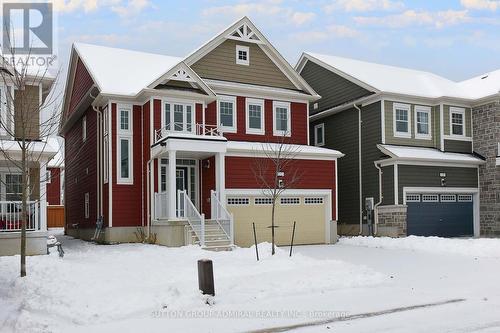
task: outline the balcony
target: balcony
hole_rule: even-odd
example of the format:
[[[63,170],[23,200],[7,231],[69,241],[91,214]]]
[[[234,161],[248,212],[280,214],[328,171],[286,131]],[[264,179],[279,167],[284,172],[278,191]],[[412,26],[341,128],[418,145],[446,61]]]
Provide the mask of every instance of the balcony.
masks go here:
[[[183,137],[190,138],[188,137],[199,136],[210,138],[210,137],[217,138],[222,138],[223,134],[221,130],[216,125],[196,124],[194,127],[190,124],[187,125],[182,123],[174,123],[172,127],[171,124],[166,125],[166,126],[155,131],[155,142],[158,142],[170,136]]]

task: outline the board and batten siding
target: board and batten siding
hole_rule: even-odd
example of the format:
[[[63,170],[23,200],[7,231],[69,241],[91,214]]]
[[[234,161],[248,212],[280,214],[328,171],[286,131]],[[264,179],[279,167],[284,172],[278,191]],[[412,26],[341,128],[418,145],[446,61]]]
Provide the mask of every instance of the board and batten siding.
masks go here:
[[[418,104],[411,104],[402,102],[386,100],[384,104],[385,108],[385,143],[387,144],[426,147],[440,148],[441,133],[440,132],[440,106],[434,106],[422,104],[417,105],[431,107],[431,139],[417,139],[415,136],[416,129],[415,124],[415,106]],[[411,138],[394,137],[394,111],[393,109],[394,103],[407,104],[411,106],[410,113],[410,128]]]
[[[379,160],[383,157],[383,153],[377,148],[377,144],[381,143],[381,101],[362,107],[361,118],[362,122],[361,137],[361,142],[362,146],[361,150],[362,166],[362,190],[363,208],[365,198],[369,197],[373,197],[375,202],[379,202],[379,186],[378,169],[374,166],[374,161]],[[365,210],[363,214],[367,214]]]
[[[316,121],[312,122],[310,132],[312,137],[314,130],[314,126],[318,124],[324,123],[325,135],[325,143],[324,148],[336,149],[346,155],[338,160],[338,186],[339,206],[338,211],[339,215],[338,220],[338,224],[355,224],[359,223],[359,181],[358,172],[359,168],[358,157],[358,111],[353,108],[344,111]],[[311,142],[314,142],[314,138],[311,138]]]
[[[446,188],[454,187],[471,188],[478,188],[478,172],[477,168],[448,167],[430,166],[398,165],[398,174],[399,204],[403,204],[403,187],[442,187],[440,173],[446,173]]]
[[[282,88],[291,89],[297,89],[295,86],[257,44],[243,42],[232,40],[226,40],[191,66],[191,67],[201,78],[227,81],[250,84]],[[244,65],[236,64],[236,45],[246,46],[249,47],[249,65]]]
[[[311,61],[307,61],[300,74],[306,81],[322,98],[316,102],[311,103],[310,112],[311,115],[356,99],[373,93],[340,76]],[[318,107],[315,109],[313,105],[317,103]]]

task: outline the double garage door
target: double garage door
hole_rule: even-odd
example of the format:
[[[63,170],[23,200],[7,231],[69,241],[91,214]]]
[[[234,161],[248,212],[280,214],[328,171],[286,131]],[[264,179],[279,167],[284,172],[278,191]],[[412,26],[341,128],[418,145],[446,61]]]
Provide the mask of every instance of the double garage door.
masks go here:
[[[430,236],[450,237],[473,236],[473,194],[455,194],[445,193],[441,194],[437,193],[428,194],[424,193],[413,193],[406,194],[407,214],[407,235]]]
[[[276,206],[275,223],[275,239],[277,245],[290,245],[294,220],[296,225],[294,244],[321,244],[325,243],[326,231],[326,220],[327,198],[323,196],[299,196],[284,196],[278,199]],[[271,242],[271,221],[272,207],[270,198],[261,196],[237,195],[239,196],[232,195],[227,197],[227,209],[234,215],[235,235],[235,244],[239,246],[246,247],[254,245],[253,223],[255,224],[256,234],[258,243],[265,242]]]

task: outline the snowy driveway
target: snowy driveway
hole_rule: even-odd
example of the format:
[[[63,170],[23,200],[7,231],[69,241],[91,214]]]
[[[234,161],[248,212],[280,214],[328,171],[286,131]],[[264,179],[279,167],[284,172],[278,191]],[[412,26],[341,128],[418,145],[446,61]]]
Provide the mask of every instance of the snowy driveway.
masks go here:
[[[500,332],[500,240],[451,240],[418,238],[402,240],[365,239],[361,238],[345,239],[333,246],[304,246],[295,248],[295,255],[290,259],[285,248],[272,258],[268,254],[269,246],[264,244],[260,248],[262,260],[256,264],[253,249],[241,249],[225,253],[205,252],[196,247],[172,248],[134,244],[100,246],[62,237],[67,255],[61,261],[56,254],[28,258],[28,280],[16,279],[19,257],[0,257],[0,331],[37,332],[136,332],[140,331],[175,332],[240,332],[359,314],[462,298],[467,299],[462,302],[362,319],[340,322],[295,330],[301,332],[327,331],[329,327],[336,332]],[[214,260],[216,295],[213,306],[204,304],[205,298],[197,293],[196,260],[207,256]]]

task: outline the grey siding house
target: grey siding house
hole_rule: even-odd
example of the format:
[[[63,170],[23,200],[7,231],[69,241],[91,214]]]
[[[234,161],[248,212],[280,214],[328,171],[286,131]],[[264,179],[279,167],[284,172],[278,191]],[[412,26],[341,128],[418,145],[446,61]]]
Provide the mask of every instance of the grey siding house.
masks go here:
[[[415,235],[452,237],[465,236],[500,235],[500,173],[498,163],[500,120],[500,71],[494,75],[485,87],[480,79],[458,83],[431,73],[318,54],[304,53],[295,68],[322,98],[310,105],[310,140],[312,144],[342,151],[345,155],[338,165],[339,215],[339,233],[347,235],[364,234],[368,233],[365,205],[366,198],[373,198],[375,208],[373,230],[376,235],[397,236]]]

